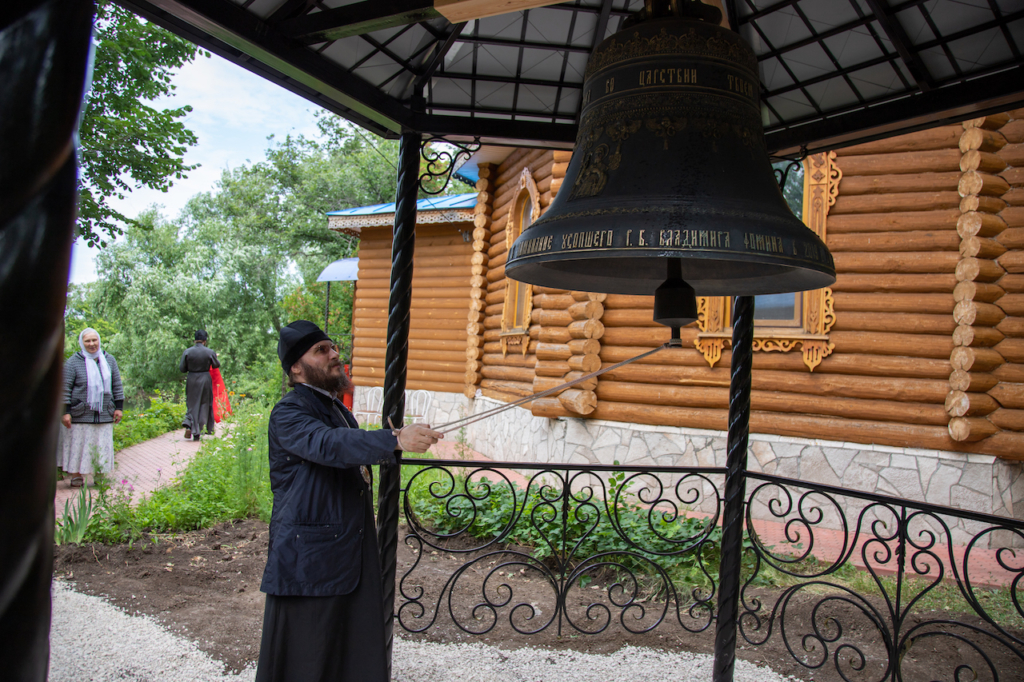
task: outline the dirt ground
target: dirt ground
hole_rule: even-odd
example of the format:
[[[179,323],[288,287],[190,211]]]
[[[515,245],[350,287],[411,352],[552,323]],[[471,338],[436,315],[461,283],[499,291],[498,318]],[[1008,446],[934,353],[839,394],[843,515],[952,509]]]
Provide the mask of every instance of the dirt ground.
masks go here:
[[[126,545],[56,546],[54,576],[71,582],[83,593],[101,596],[130,614],[148,614],[191,641],[235,672],[257,660],[265,599],[259,588],[266,557],[268,528],[262,521],[246,520],[172,537],[161,536]],[[506,649],[528,647],[610,653],[626,645],[711,653],[714,645],[713,627],[695,635],[682,627],[673,610],[651,633],[632,634],[619,624],[620,612],[612,603],[619,593],[599,581],[567,592],[566,612],[581,629],[598,629],[611,613],[611,624],[600,634],[582,634],[564,621],[559,635],[557,618],[542,634],[526,635],[515,632],[509,619],[521,630],[535,629],[552,619],[555,593],[540,573],[506,553],[482,557],[461,574],[442,602],[437,621],[422,634],[410,633],[395,625],[402,638],[443,642],[480,642]],[[822,595],[793,598],[785,617],[790,648],[809,665],[797,663],[776,627],[766,643],[755,647],[742,642],[737,656],[808,681],[842,682],[833,660],[822,661],[822,645],[802,638],[813,628],[794,626],[809,623]],[[886,658],[882,638],[861,609],[836,598],[817,607],[819,634],[825,640],[834,640],[839,626],[843,635],[837,643],[827,642],[830,658],[838,652],[847,680],[877,680],[885,678]],[[398,554],[399,577],[415,564],[415,569],[402,588],[407,596],[422,588],[426,615],[419,620],[413,604],[400,613],[404,624],[414,629],[428,622],[449,579],[467,559],[427,548],[419,552],[402,541]],[[966,642],[947,636],[920,636],[904,655],[904,680],[953,679],[956,666],[972,662],[980,680],[994,679],[987,667]],[[985,648],[1003,680],[1024,680],[1024,663],[1010,651],[988,644]],[[645,615],[637,620],[638,611],[626,612],[625,621],[634,631],[655,622],[665,605],[654,598],[644,603]],[[484,593],[493,605],[507,601],[510,605],[497,609],[498,618],[487,634],[469,634],[452,620],[451,611],[463,627],[480,633],[491,625],[488,608],[476,608]],[[984,625],[978,618],[929,613],[929,620],[941,617],[968,625]],[[760,592],[759,596],[768,609],[776,602],[776,593]],[[683,616],[683,622],[695,627],[698,623]],[[594,603],[613,607],[606,611]],[[400,593],[396,603],[406,602]]]

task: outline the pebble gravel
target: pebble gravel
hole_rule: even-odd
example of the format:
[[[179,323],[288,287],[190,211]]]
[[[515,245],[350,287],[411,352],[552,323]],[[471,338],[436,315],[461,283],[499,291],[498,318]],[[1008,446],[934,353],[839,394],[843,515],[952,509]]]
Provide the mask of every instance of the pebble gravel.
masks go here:
[[[150,617],[129,615],[100,598],[76,593],[67,583],[54,582],[51,635],[50,681],[55,682],[99,682],[131,680],[139,682],[252,682],[256,671],[250,667],[238,674],[225,673],[223,665],[199,649],[192,641],[170,632]],[[395,640],[393,680],[399,682],[601,682],[641,678],[653,682],[706,682],[712,679],[712,658],[708,655],[625,647],[610,655],[539,649],[503,650],[481,644],[443,644]],[[790,682],[794,679],[744,661],[737,661],[735,682]]]

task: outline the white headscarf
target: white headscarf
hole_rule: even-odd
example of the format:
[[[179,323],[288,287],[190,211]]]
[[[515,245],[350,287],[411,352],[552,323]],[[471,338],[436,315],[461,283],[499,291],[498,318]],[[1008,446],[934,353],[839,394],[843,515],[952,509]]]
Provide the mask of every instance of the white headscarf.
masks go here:
[[[95,333],[99,340],[99,334],[93,328],[86,328],[79,335],[78,339],[81,350],[86,359],[87,381],[87,400],[89,408],[97,413],[103,411],[104,393],[111,393],[111,372],[101,347],[94,353],[90,353],[86,350],[83,340],[84,335],[89,332]]]

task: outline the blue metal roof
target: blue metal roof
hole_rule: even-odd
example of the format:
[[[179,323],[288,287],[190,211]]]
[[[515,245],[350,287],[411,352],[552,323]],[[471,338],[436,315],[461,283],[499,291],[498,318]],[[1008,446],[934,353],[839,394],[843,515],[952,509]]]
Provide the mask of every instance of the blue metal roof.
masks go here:
[[[417,201],[417,211],[422,211],[456,209],[472,208],[476,206],[477,193],[468,193],[457,195],[426,198]],[[325,215],[332,216],[352,216],[395,213],[395,202],[390,203],[359,207],[329,212]]]

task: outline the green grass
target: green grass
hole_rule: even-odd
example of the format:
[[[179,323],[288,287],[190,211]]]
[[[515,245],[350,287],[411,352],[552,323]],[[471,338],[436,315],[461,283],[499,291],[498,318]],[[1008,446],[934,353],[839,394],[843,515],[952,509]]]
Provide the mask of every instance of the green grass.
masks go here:
[[[115,451],[152,439],[170,431],[180,428],[185,415],[186,409],[184,404],[170,401],[158,393],[151,401],[148,408],[139,410],[129,409],[123,411],[122,421],[114,426],[114,447]]]

